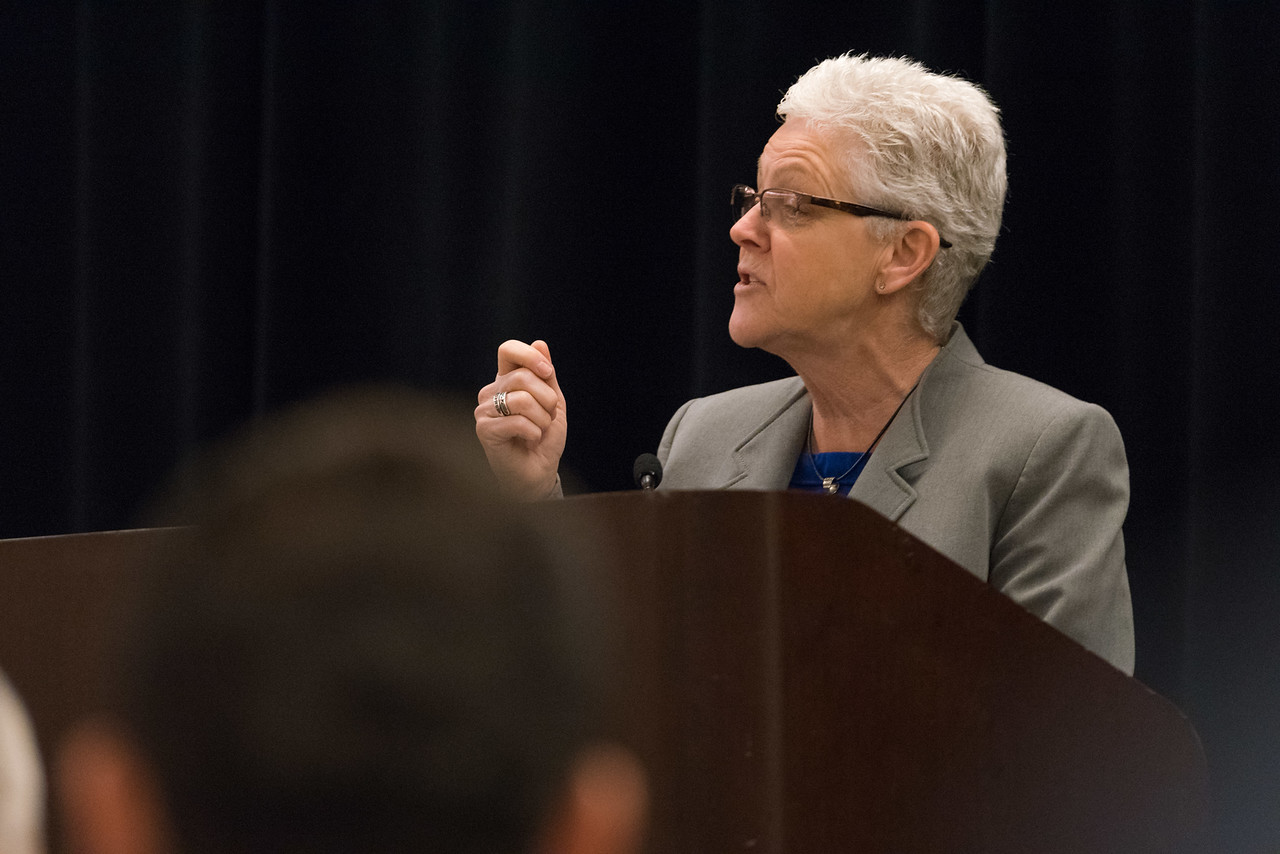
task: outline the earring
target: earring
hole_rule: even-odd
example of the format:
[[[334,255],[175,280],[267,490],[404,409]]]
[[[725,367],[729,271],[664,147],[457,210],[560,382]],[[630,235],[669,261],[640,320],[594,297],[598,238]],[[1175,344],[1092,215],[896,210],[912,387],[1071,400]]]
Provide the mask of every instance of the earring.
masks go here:
[[[877,289],[880,291],[884,291],[885,287],[885,283],[881,282],[880,281],[877,285]]]

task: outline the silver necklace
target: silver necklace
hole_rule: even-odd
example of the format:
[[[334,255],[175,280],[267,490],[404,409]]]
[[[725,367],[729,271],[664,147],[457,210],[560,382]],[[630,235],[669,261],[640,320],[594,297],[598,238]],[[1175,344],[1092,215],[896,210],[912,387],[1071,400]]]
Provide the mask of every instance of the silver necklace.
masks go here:
[[[831,477],[823,476],[816,467],[814,447],[815,441],[813,412],[811,407],[806,449],[806,455],[814,473],[822,482],[822,488],[826,494],[834,495],[838,493],[843,479],[857,469],[874,449],[918,384],[918,382],[907,393],[865,451],[863,451],[846,471],[839,475]]]

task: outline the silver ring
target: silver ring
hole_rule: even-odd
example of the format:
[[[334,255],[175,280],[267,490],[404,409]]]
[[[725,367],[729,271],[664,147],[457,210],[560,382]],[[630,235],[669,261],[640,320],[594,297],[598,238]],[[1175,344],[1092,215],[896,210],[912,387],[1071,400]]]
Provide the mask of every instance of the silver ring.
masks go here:
[[[507,391],[499,391],[494,395],[493,402],[495,408],[500,416],[509,416],[511,413],[506,403]]]

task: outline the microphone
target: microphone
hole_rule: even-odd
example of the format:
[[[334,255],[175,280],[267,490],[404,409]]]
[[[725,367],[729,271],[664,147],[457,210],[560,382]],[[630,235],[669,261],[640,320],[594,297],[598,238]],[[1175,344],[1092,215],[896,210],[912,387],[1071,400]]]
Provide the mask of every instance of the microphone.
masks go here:
[[[657,456],[651,453],[643,453],[637,457],[633,465],[633,479],[639,488],[647,491],[655,489],[662,480],[662,466]]]

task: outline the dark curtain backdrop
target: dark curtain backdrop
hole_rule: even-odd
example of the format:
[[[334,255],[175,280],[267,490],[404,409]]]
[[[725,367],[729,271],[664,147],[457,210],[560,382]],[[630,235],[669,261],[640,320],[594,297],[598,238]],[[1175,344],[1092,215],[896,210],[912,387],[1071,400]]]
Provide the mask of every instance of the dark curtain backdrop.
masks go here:
[[[4,122],[0,164],[4,282],[0,316],[0,537],[127,527],[141,500],[185,452],[251,417],[338,384],[388,379],[457,396],[468,406],[494,371],[494,349],[505,337],[548,339],[569,400],[571,431],[566,461],[584,491],[628,488],[634,456],[655,446],[667,417],[686,398],[786,373],[772,356],[736,350],[725,333],[737,252],[728,239],[727,187],[751,179],[781,91],[816,60],[849,50],[908,55],[983,83],[1004,110],[1012,187],[997,255],[961,315],[987,359],[1108,407],[1127,439],[1134,494],[1126,533],[1138,631],[1138,677],[1182,706],[1201,732],[1214,776],[1218,839],[1226,852],[1280,849],[1280,547],[1280,462],[1271,433],[1280,413],[1273,359],[1279,290],[1274,255],[1280,180],[1280,5],[1273,0],[854,0],[683,0],[332,2],[10,2],[0,25]]]

